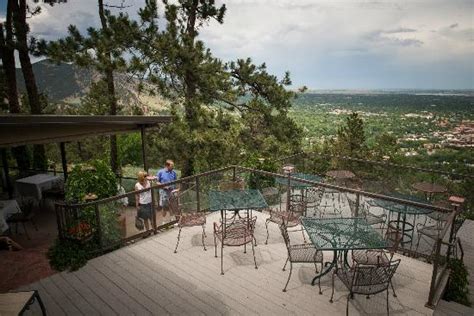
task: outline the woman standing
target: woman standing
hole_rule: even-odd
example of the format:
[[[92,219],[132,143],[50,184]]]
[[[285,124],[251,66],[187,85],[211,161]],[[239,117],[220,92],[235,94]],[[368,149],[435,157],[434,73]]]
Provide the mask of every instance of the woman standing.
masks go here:
[[[151,190],[148,190],[141,193],[136,194],[136,199],[137,217],[143,219],[145,227],[147,231],[149,230],[152,218],[152,199]],[[151,187],[151,183],[147,178],[147,174],[144,170],[137,173],[137,178],[138,182],[135,185],[135,190],[137,191],[147,189]]]

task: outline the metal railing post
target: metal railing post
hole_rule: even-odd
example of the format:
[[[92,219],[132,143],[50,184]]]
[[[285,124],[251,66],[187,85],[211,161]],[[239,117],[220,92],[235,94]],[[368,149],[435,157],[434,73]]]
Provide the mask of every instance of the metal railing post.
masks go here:
[[[195,181],[196,186],[196,190],[197,206],[197,212],[200,212],[201,208],[200,203],[200,184],[199,177],[196,177]],[[234,169],[234,175],[235,173],[235,167]]]
[[[151,190],[152,208],[152,220],[153,230],[155,234],[157,233],[157,229],[156,212],[155,199],[154,190],[152,186],[150,189]]]
[[[96,223],[97,227],[97,232],[99,240],[99,245],[101,251],[103,248],[102,234],[100,216],[98,203],[97,202],[94,206],[95,210]]]
[[[436,291],[439,266],[439,259],[442,240],[443,239],[439,238],[437,240],[435,254],[433,260],[433,270],[431,280],[430,289],[428,298],[428,302],[424,305],[427,307],[432,309],[435,307],[434,304],[434,296]]]
[[[360,194],[358,193],[356,193],[355,210],[354,216],[357,217],[358,217],[359,213],[360,201]]]
[[[287,196],[286,211],[289,212],[290,208],[290,203],[291,187],[291,173],[288,173],[287,191]]]

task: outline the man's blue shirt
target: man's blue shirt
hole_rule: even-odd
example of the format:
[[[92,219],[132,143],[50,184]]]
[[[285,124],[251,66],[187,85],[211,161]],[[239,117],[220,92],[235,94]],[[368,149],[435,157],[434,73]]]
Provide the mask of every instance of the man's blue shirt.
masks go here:
[[[174,170],[168,171],[168,169],[164,168],[160,170],[159,170],[156,175],[158,182],[164,184],[173,181],[177,180],[177,175],[175,171]]]

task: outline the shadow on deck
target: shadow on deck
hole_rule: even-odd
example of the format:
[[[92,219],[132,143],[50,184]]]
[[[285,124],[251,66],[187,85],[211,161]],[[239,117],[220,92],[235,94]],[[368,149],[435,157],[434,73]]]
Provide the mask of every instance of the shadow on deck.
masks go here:
[[[289,273],[281,271],[286,258],[286,249],[277,226],[270,224],[270,237],[268,245],[263,244],[266,234],[264,223],[268,214],[253,212],[258,215],[256,256],[259,269],[254,269],[251,251],[243,254],[243,247],[224,248],[224,276],[220,275],[220,260],[214,257],[214,248],[211,228],[213,222],[219,219],[218,214],[211,214],[208,218],[206,243],[209,250],[203,251],[200,238],[200,227],[183,229],[179,250],[177,254],[173,253],[177,235],[177,229],[169,230],[89,261],[86,266],[75,272],[62,272],[29,285],[22,289],[38,289],[50,315],[139,314],[219,315],[223,314],[302,315],[345,315],[347,291],[337,279],[334,304],[329,302],[331,291],[331,280],[329,274],[322,279],[323,294],[319,295],[317,289],[310,284],[314,274],[313,265],[297,264],[286,293],[281,292]],[[398,297],[390,296],[390,313],[408,315],[432,315],[433,311],[424,306],[427,301],[432,268],[429,264],[400,255],[401,264],[393,280]],[[386,313],[385,294],[380,294],[367,298],[358,294],[350,303],[350,315],[382,315]],[[331,260],[331,253],[326,253],[325,260]],[[32,309],[28,312],[35,314],[36,310]]]

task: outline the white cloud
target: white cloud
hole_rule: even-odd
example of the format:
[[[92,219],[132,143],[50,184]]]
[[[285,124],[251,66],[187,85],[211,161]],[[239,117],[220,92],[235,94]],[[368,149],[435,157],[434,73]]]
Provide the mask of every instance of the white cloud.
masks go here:
[[[251,57],[258,62],[266,62],[271,71],[279,75],[290,69],[293,81],[297,85],[306,84],[314,88],[393,87],[428,87],[423,78],[428,79],[442,70],[446,78],[436,83],[438,88],[455,86],[474,88],[474,67],[470,61],[474,59],[473,2],[469,0],[345,0],[219,0],[219,4],[225,2],[228,9],[222,26],[214,21],[201,31],[201,37],[217,56],[225,60],[232,60],[241,57]],[[82,30],[92,25],[98,25],[97,0],[80,0],[45,8],[44,13],[30,20],[32,32],[50,39],[65,35],[68,24],[77,24]],[[134,17],[143,1],[127,0],[134,6],[126,10]],[[405,78],[416,78],[409,82]]]

